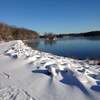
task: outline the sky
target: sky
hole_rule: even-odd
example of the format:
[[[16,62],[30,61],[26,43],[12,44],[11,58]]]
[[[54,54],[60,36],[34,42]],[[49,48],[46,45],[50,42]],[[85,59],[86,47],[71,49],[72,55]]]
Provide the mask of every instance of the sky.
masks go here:
[[[64,33],[70,33],[74,32],[75,33],[79,32],[83,32],[95,30],[100,30],[100,0],[0,0],[0,22],[2,22],[19,27],[22,27],[31,29],[36,31],[42,34],[45,32]]]

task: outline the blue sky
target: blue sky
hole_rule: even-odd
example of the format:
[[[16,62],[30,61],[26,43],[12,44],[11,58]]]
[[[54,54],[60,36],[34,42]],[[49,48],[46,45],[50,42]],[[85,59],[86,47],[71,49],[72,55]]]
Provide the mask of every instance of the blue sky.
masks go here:
[[[58,32],[62,33],[77,32],[82,32],[94,30],[100,30],[100,0],[0,0],[0,22],[4,22],[11,25],[15,25],[19,27],[23,27],[31,29],[41,33],[46,32]]]

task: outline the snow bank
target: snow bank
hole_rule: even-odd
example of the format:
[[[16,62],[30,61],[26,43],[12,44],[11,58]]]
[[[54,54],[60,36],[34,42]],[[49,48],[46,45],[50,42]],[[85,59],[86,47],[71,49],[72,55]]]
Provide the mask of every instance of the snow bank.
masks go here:
[[[74,100],[72,99],[79,100],[99,100],[100,98],[98,94],[99,91],[100,93],[100,66],[98,65],[90,65],[85,62],[86,61],[77,60],[65,57],[61,57],[47,53],[34,50],[26,45],[20,40],[16,41],[13,41],[9,43],[4,43],[0,45],[1,48],[2,46],[2,50],[0,52],[3,51],[3,45],[7,45],[6,50],[4,55],[1,55],[0,60],[0,70],[1,68],[0,75],[0,80],[2,81],[0,84],[2,84],[8,89],[2,88],[0,88],[0,100],[3,100],[3,98],[6,100],[36,100],[34,99],[41,100],[47,100],[48,97],[49,99],[50,100]],[[12,85],[13,86],[17,87],[13,89],[15,92],[11,91]],[[10,89],[11,92],[8,92],[11,94],[7,94],[9,89]],[[72,94],[73,89],[73,96],[69,95]],[[8,88],[10,84],[11,88]],[[78,95],[81,98],[77,98]],[[9,57],[13,59],[10,60]],[[5,79],[4,77],[9,77]],[[50,83],[50,79],[52,80]],[[67,95],[66,97],[66,93],[68,93]],[[7,82],[4,84],[2,83]],[[74,88],[71,87],[75,86],[74,87]],[[77,94],[76,92],[77,89]]]
[[[83,77],[89,74],[94,74],[93,65],[92,66],[87,64],[86,62],[85,64],[85,62],[72,59],[69,58],[68,60],[68,58],[60,57],[52,55],[52,58],[48,56],[51,56],[51,54],[42,52],[40,53],[39,51],[33,50],[29,47],[24,44],[21,40],[18,40],[5,54],[6,54],[14,58],[20,57],[24,57],[27,58],[28,61],[33,61],[34,64],[39,65],[37,64],[42,63],[43,65],[42,67],[47,69],[53,76],[57,76],[57,74],[56,70],[61,71],[61,70],[65,71],[63,70],[67,70],[69,69],[73,71],[76,76],[77,74],[77,77],[83,76]],[[99,71],[95,71],[95,74],[99,74]],[[95,65],[95,67],[98,67],[98,65]],[[66,63],[64,66],[63,63],[64,63],[66,62]],[[88,66],[86,69],[85,66]],[[81,80],[84,81],[84,79]]]

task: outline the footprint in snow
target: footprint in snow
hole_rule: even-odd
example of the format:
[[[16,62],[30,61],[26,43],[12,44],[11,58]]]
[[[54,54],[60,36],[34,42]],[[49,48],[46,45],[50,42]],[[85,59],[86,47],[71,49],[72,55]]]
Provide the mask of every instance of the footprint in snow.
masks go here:
[[[8,80],[10,77],[10,75],[4,72],[3,73]]]

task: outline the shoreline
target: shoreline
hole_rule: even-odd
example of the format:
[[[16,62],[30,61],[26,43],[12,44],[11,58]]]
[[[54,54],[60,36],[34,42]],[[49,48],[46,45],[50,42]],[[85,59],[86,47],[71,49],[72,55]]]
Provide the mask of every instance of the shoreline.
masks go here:
[[[0,56],[0,95],[1,95],[0,99],[3,100],[3,99],[12,100],[15,98],[15,100],[48,100],[49,97],[49,100],[74,100],[72,99],[79,100],[91,100],[91,99],[95,100],[99,100],[100,96],[99,93],[100,85],[99,87],[100,76],[99,72],[100,70],[100,66],[98,65],[94,65],[88,64],[82,60],[78,60],[65,57],[56,56],[52,54],[38,51],[39,50],[34,50],[26,45],[20,40],[16,40],[18,41],[12,41],[0,44],[0,53],[2,53],[6,51],[3,55]]]

